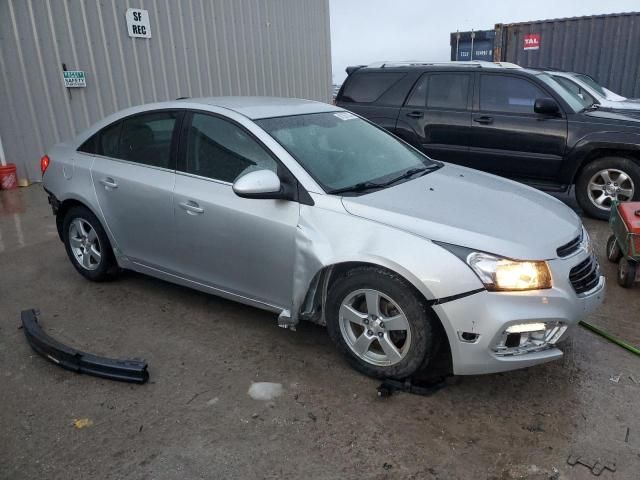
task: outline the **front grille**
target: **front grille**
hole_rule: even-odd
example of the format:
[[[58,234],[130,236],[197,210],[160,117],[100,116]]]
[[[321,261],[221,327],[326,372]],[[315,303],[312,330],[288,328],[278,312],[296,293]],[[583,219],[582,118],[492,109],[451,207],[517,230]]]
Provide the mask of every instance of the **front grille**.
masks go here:
[[[582,234],[577,237],[569,242],[557,248],[557,255],[562,258],[570,255],[577,251],[580,247],[582,240]]]
[[[573,288],[576,293],[579,294],[589,291],[596,287],[599,281],[599,266],[595,256],[592,255],[571,269],[569,277]]]

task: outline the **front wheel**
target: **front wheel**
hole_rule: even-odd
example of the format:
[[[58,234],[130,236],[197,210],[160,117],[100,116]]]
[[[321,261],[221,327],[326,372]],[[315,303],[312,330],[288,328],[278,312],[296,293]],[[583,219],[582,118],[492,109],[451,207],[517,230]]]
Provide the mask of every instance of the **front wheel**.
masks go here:
[[[423,300],[408,282],[401,277],[385,269],[373,267],[359,267],[350,271],[332,285],[328,295],[326,313],[328,333],[338,348],[356,369],[369,376],[380,378],[406,378],[428,364],[438,343],[434,317],[427,309]]]
[[[607,219],[614,200],[620,202],[640,199],[640,166],[630,158],[610,156],[598,159],[588,164],[580,173],[576,182],[576,198],[580,206],[588,216],[600,219]]]

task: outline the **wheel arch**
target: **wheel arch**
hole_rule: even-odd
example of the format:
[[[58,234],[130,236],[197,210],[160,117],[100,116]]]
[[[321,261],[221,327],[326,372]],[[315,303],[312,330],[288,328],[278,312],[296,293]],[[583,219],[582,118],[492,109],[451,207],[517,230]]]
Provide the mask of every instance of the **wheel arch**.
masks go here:
[[[616,147],[597,147],[588,151],[580,164],[574,173],[571,183],[574,185],[584,169],[591,163],[601,158],[612,156],[626,158],[631,160],[640,166],[640,150],[636,149],[628,149]]]
[[[417,296],[424,302],[425,306],[436,321],[436,325],[442,341],[438,353],[438,364],[450,368],[452,361],[450,342],[454,339],[450,339],[440,317],[432,308],[435,298],[429,298],[423,288],[417,286],[417,280],[409,278],[409,275],[404,275],[396,268],[371,261],[358,260],[356,261],[342,261],[326,265],[316,272],[307,290],[299,312],[300,319],[326,326],[325,307],[331,286],[342,276],[351,270],[360,267],[370,267],[382,269],[400,277],[409,285]]]
[[[60,240],[64,242],[63,233],[63,225],[66,214],[70,209],[76,206],[80,206],[86,208],[90,211],[95,215],[95,212],[89,207],[87,203],[75,198],[68,198],[62,201],[61,201],[57,211],[56,212],[56,226]]]

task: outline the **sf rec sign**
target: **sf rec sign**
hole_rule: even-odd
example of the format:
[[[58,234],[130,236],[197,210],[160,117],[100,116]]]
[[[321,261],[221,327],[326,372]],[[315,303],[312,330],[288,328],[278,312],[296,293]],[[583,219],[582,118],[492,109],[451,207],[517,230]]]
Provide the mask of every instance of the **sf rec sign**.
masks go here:
[[[128,35],[131,37],[144,38],[151,38],[150,24],[148,11],[139,9],[129,8],[126,12],[126,18]]]

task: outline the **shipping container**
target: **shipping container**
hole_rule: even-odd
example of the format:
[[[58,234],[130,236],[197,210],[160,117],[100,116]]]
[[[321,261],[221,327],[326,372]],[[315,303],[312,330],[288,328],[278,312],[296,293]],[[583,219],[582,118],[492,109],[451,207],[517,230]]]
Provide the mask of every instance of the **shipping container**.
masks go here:
[[[494,51],[495,30],[487,30],[485,31],[455,32],[451,34],[450,38],[451,52],[451,61],[465,61],[476,60],[493,61]]]
[[[547,68],[584,73],[591,76],[608,89],[630,98],[640,97],[640,12],[588,16],[496,25],[495,37],[494,60],[512,62],[524,67],[535,68]]]

